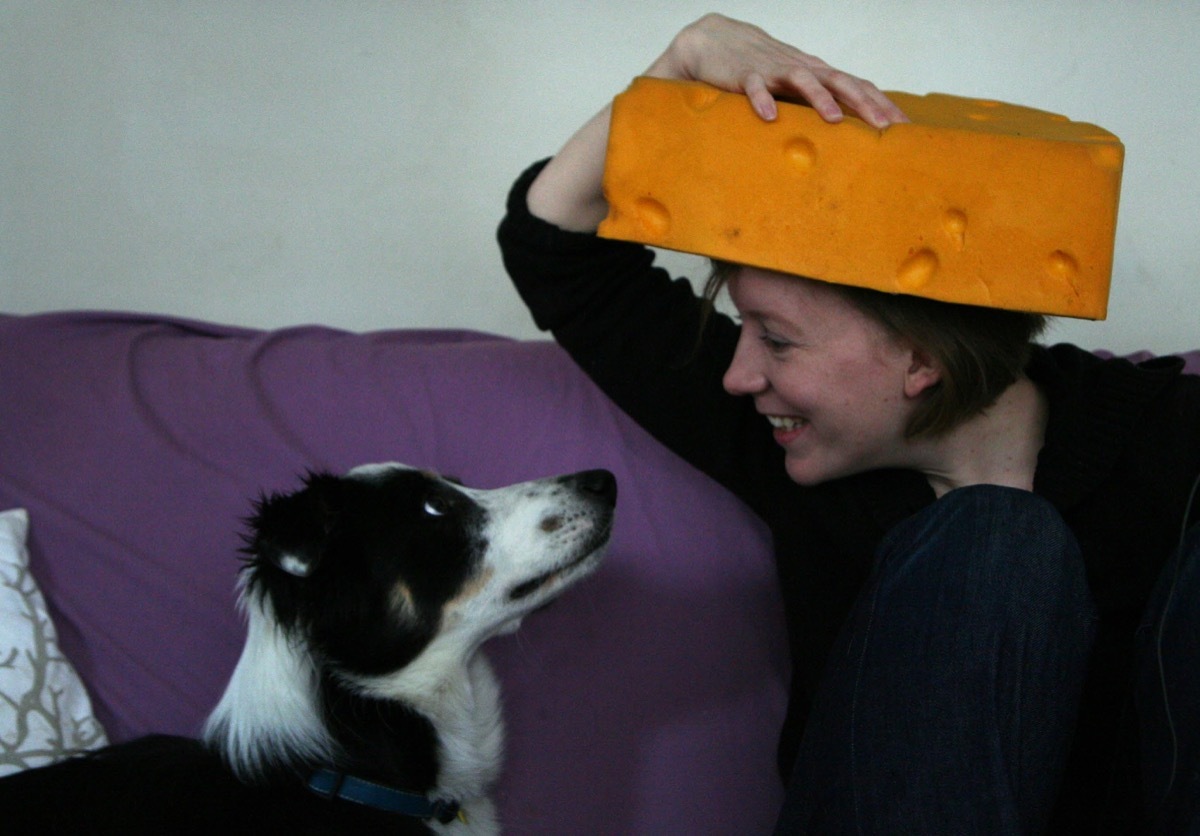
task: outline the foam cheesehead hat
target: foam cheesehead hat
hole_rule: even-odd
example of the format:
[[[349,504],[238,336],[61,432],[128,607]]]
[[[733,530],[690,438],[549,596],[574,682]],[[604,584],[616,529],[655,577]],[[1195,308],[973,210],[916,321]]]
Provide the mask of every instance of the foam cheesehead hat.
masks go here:
[[[610,208],[598,234],[837,283],[966,304],[1091,319],[1106,317],[1124,149],[1118,138],[1104,129],[1044,111],[1000,102],[939,94],[886,93],[913,121],[878,130],[850,114],[839,124],[826,123],[810,106],[780,102],[776,121],[765,122],[753,112],[744,95],[725,92],[705,84],[640,77],[614,101],[603,187]]]

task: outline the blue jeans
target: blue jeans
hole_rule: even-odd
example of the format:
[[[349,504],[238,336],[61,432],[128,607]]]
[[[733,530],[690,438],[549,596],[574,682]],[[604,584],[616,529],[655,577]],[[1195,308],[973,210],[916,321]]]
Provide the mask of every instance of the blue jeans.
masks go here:
[[[1050,816],[1069,746],[1097,620],[1078,545],[1057,511],[1044,499],[1028,492],[989,485],[955,490],[895,528],[881,544],[874,568],[835,646],[813,706],[777,830],[778,834],[977,834],[1040,833]],[[1175,831],[1187,832],[1196,800],[1200,710],[1197,643],[1200,627],[1200,532],[1192,531],[1187,564],[1173,593],[1162,642],[1175,735],[1164,740],[1163,703],[1157,660],[1158,615],[1166,597],[1165,586],[1148,609],[1150,627],[1141,633],[1155,648],[1141,672],[1143,719],[1160,731],[1144,737],[1149,793],[1160,810],[1178,802]],[[1163,746],[1175,740],[1180,744],[1169,800]]]

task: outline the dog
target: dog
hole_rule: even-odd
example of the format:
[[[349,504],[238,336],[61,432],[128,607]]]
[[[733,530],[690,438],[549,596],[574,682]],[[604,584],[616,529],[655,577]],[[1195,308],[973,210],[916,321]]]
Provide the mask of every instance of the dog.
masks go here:
[[[500,828],[487,790],[498,774],[504,741],[498,685],[479,647],[491,636],[516,630],[523,618],[596,569],[611,537],[617,482],[608,471],[596,470],[478,491],[426,471],[394,463],[357,467],[344,476],[310,472],[297,491],[262,497],[250,518],[237,594],[249,628],[241,656],[200,740],[164,735],[143,738],[0,779],[0,816],[5,832],[81,833],[107,829],[124,833],[406,833],[491,834]]]

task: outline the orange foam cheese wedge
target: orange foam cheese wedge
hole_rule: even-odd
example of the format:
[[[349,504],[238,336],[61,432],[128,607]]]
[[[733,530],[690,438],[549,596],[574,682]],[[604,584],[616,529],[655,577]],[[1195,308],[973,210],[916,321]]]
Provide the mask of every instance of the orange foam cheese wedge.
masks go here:
[[[1102,128],[1024,106],[941,94],[887,93],[912,121],[878,130],[851,115],[839,124],[828,124],[810,107],[780,101],[778,119],[768,123],[754,114],[744,95],[724,92],[704,84],[642,77],[615,98],[603,184],[610,210],[598,234],[832,282],[967,304],[1094,319],[1106,317],[1124,149],[1117,137]]]

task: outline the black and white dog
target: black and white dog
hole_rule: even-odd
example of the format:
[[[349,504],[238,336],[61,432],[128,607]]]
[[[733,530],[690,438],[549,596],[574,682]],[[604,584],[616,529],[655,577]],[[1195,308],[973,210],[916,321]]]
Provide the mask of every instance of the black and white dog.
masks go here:
[[[263,498],[252,517],[240,587],[240,604],[249,619],[246,645],[225,692],[204,728],[204,742],[165,735],[145,738],[0,780],[0,821],[5,832],[238,833],[495,833],[499,828],[487,791],[498,773],[503,737],[498,687],[479,646],[491,636],[515,630],[523,617],[596,568],[610,536],[616,497],[616,481],[608,471],[590,471],[491,490],[473,490],[426,472],[394,464],[360,466],[345,476],[310,474],[300,491]]]

